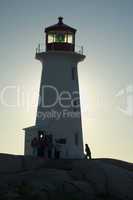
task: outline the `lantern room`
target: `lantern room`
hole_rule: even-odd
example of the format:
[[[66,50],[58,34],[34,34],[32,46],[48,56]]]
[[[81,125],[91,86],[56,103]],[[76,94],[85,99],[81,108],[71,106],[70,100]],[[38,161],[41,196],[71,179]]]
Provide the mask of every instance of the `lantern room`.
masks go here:
[[[59,17],[58,19],[58,23],[52,26],[47,27],[45,30],[46,36],[46,51],[75,51],[75,37],[76,29],[73,28],[63,23],[63,17]]]

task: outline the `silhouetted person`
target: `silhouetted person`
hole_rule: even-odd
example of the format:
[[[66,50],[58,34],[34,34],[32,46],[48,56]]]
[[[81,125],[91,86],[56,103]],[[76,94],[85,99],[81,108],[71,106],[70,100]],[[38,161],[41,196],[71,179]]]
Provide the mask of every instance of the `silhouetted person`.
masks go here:
[[[45,139],[42,137],[43,138],[39,138],[38,151],[38,156],[40,157],[44,157],[46,148]]]
[[[47,145],[48,145],[47,149],[48,147],[48,158],[51,159],[52,158],[53,144],[51,140],[49,138]]]
[[[55,150],[54,155],[55,153],[54,157],[55,155],[55,159],[60,159],[61,148],[61,144],[57,142],[55,142]]]
[[[89,159],[93,158],[91,156],[91,151],[88,145],[89,144],[85,144],[85,148],[86,156],[86,160],[89,156]]]
[[[32,150],[32,154],[33,156],[37,156],[38,142],[38,140],[35,136],[31,142]]]

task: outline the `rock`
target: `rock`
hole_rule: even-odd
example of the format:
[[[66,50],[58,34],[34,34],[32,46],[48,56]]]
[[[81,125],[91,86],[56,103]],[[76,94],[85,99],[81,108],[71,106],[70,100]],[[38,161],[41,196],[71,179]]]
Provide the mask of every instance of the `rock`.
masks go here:
[[[2,155],[0,158],[0,199],[13,200],[33,199],[42,200],[53,200],[57,199],[70,200],[100,200],[104,199],[111,200],[133,200],[133,165],[125,162],[114,160],[104,159],[82,160],[46,160],[33,157],[16,156],[8,155]],[[3,169],[5,164],[5,170]],[[8,167],[6,166],[8,162]],[[128,171],[128,166],[130,167]]]

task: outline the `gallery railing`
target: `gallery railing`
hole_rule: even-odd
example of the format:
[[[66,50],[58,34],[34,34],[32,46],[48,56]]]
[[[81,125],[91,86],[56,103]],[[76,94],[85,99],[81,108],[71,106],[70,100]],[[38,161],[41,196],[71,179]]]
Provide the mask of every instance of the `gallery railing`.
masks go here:
[[[37,48],[36,49],[36,53],[42,53],[46,51],[45,44],[38,44]],[[81,46],[75,45],[75,51],[73,51],[79,54],[83,55],[84,51],[83,46]],[[54,48],[53,49],[54,51]]]

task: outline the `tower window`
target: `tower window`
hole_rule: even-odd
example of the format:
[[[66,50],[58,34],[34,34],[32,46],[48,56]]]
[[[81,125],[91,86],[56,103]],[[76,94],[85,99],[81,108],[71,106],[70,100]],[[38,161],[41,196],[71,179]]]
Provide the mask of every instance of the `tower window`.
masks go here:
[[[73,101],[73,111],[76,112],[78,107],[79,107],[79,100],[77,99]]]
[[[72,67],[72,80],[77,80],[77,71],[76,67]]]
[[[38,133],[39,139],[43,139],[44,138],[44,134],[43,131],[38,131]]]
[[[77,106],[77,102],[78,103],[75,99],[74,101],[74,106]]]

